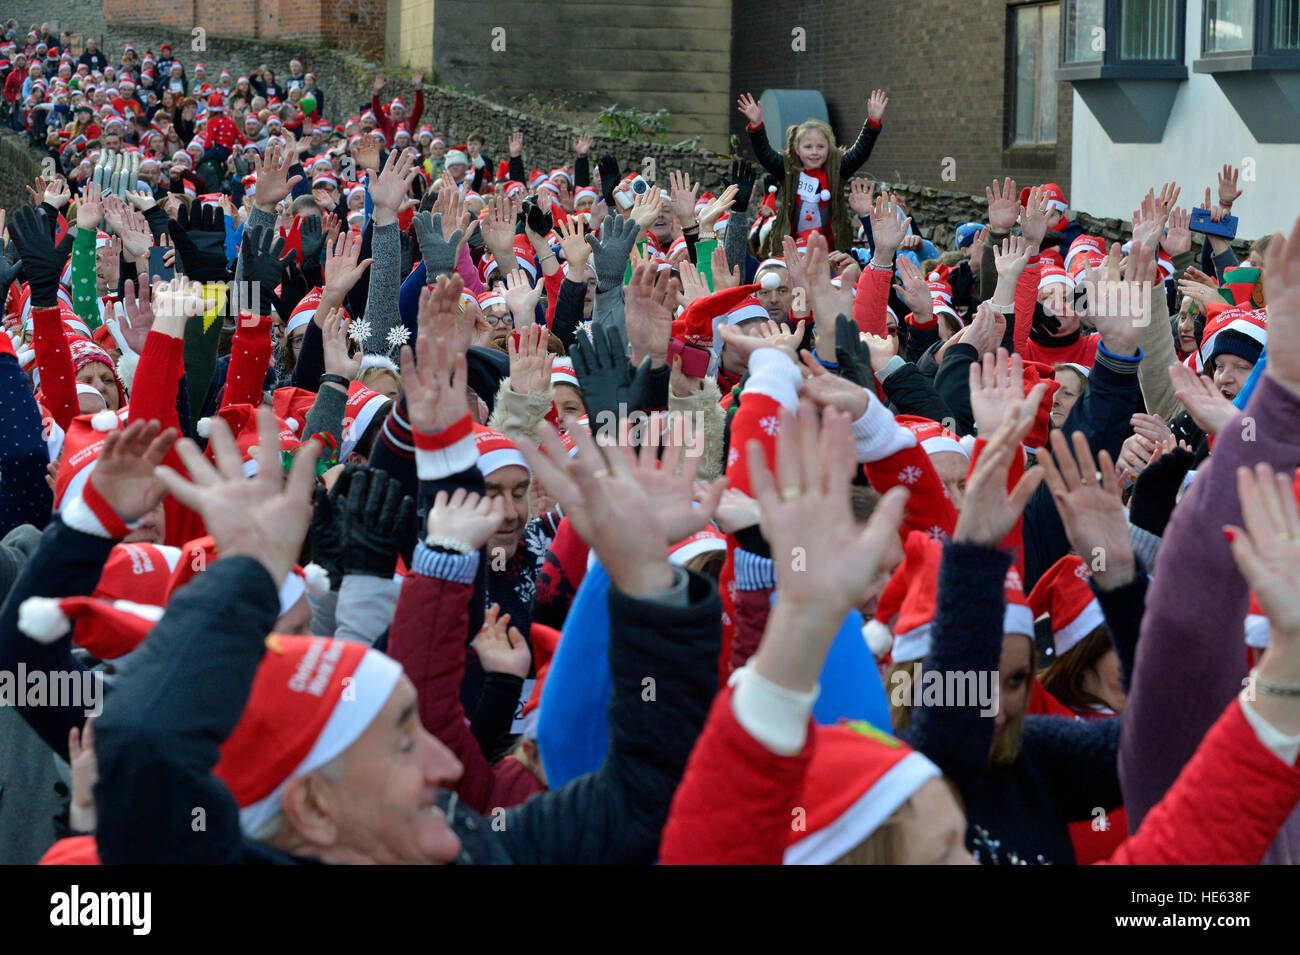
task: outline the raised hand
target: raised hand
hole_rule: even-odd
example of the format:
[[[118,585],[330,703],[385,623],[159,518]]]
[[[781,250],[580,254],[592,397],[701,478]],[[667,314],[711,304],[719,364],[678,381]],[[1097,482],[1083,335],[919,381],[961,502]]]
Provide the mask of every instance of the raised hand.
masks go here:
[[[1022,467],[1022,442],[1033,427],[1047,384],[1040,381],[1019,403],[990,436],[967,482],[964,501],[953,536],[953,542],[975,544],[990,548],[999,546],[1019,520],[1030,498],[1042,480],[1043,470],[1037,467],[1024,472],[1011,491],[1006,490],[1013,470]]]
[[[1010,233],[1018,220],[1020,209],[1016,181],[1007,176],[1001,187],[995,179],[990,187],[986,187],[986,195],[989,212],[989,230],[998,233]]]
[[[358,261],[362,245],[362,236],[349,232],[339,234],[332,247],[326,247],[323,274],[325,281],[322,298],[329,294],[332,301],[341,302],[372,263],[372,258]]]
[[[872,91],[868,103],[868,119],[873,123],[877,125],[881,123],[888,101],[888,96],[883,90],[877,89]]]
[[[94,787],[98,780],[98,769],[94,743],[94,717],[87,719],[82,730],[74,727],[69,731],[68,747],[71,784],[71,797],[69,807],[69,829],[78,832],[94,832],[97,825],[97,815],[94,797]]]
[[[1133,211],[1133,243],[1154,249],[1159,246],[1163,237],[1168,214],[1164,211],[1152,188],[1143,199],[1140,208]]]
[[[1253,470],[1243,466],[1236,472],[1243,526],[1233,525],[1225,528],[1237,566],[1251,588],[1269,620],[1272,633],[1268,657],[1276,655],[1290,663],[1285,669],[1286,679],[1279,681],[1293,686],[1300,682],[1300,660],[1296,660],[1300,636],[1300,517],[1292,485],[1292,473],[1275,474],[1270,464],[1259,463]]]
[[[1172,258],[1190,250],[1191,246],[1190,219],[1191,215],[1190,210],[1186,209],[1175,208],[1170,211],[1164,237],[1160,241],[1161,248]]]
[[[385,163],[379,175],[369,184],[369,192],[374,205],[373,217],[377,227],[395,223],[402,205],[408,194],[411,182],[419,172],[415,151],[410,149],[399,151],[395,149],[389,152]]]
[[[1300,394],[1300,219],[1296,220],[1289,237],[1275,232],[1266,252],[1263,281],[1268,310],[1269,333],[1267,374],[1276,381],[1295,393]]]
[[[1031,253],[1029,245],[1022,236],[1008,236],[999,246],[995,246],[994,253],[994,259],[1000,283],[1005,277],[1013,287],[1026,266]]]
[[[77,202],[76,215],[76,223],[79,229],[85,229],[92,230],[97,229],[103,218],[104,211],[101,188],[92,182],[84,185],[80,196]]]
[[[1218,175],[1218,193],[1219,205],[1226,209],[1230,209],[1235,200],[1242,195],[1242,191],[1238,186],[1239,170],[1226,163]]]
[[[875,249],[873,260],[883,264],[887,263],[898,249],[904,237],[908,234],[911,218],[904,216],[896,195],[883,193],[875,199],[870,218]]]
[[[591,254],[591,249],[586,240],[587,231],[584,218],[574,216],[558,223],[557,228],[561,238],[561,247],[565,260],[569,265],[569,281],[582,282],[587,261]]]
[[[869,217],[874,209],[874,186],[868,179],[856,178],[850,181],[850,191],[849,200],[850,206],[854,213],[860,217]]]
[[[1198,427],[1207,434],[1212,436],[1220,433],[1228,422],[1238,411],[1234,403],[1222,394],[1210,378],[1201,376],[1182,363],[1174,363],[1169,370],[1170,378],[1177,397]]]
[[[1051,453],[1039,455],[1043,477],[1055,502],[1072,549],[1091,569],[1094,581],[1102,590],[1110,590],[1130,583],[1136,574],[1136,564],[1130,540],[1127,515],[1122,499],[1122,488],[1109,452],[1102,450],[1095,461],[1086,437],[1080,430],[1072,433],[1073,455],[1061,430],[1053,430],[1049,438]]]
[[[257,208],[270,212],[274,212],[278,203],[291,194],[293,186],[302,180],[302,175],[295,175],[291,178],[287,178],[287,170],[293,163],[292,154],[283,154],[280,146],[274,145],[267,148],[264,154],[255,161],[255,168],[257,187],[255,194],[255,203]]]
[[[176,440],[178,433],[173,427],[163,432],[158,421],[133,421],[123,430],[111,430],[106,436],[90,479],[95,489],[125,523],[132,523],[155,509],[167,492],[154,472]]]
[[[800,396],[813,402],[820,408],[836,408],[846,413],[853,422],[867,412],[870,402],[870,393],[851,376],[833,374],[820,364],[812,354],[804,351],[800,356],[804,366],[804,379]]]
[[[510,366],[510,388],[517,394],[544,393],[549,390],[554,357],[546,350],[547,330],[541,325],[529,325],[519,331],[517,344],[514,335],[506,337]]]
[[[737,104],[739,111],[747,118],[750,126],[757,127],[762,123],[762,107],[750,93],[746,92],[739,97]]]
[[[995,354],[1003,340],[1007,324],[1006,316],[991,307],[983,301],[978,308],[975,316],[962,335],[961,342],[974,347],[981,358]]]
[[[1037,254],[1048,229],[1049,211],[1047,192],[1044,187],[1034,187],[1030,192],[1025,205],[1020,208],[1020,219],[1022,226],[1022,233],[1030,255]]]
[[[899,296],[910,309],[919,322],[927,322],[932,314],[933,307],[928,285],[920,268],[910,258],[902,258],[896,261],[896,271],[898,279],[897,287]]]
[[[573,150],[577,156],[584,157],[589,153],[594,141],[593,137],[588,133],[583,132],[571,142]]]
[[[670,174],[670,198],[674,214],[683,229],[687,229],[696,223],[694,209],[700,187],[698,183],[692,184],[689,172],[673,170]]]
[[[1023,375],[1023,359],[1017,352],[1009,358],[1006,349],[999,347],[995,354],[985,354],[981,362],[972,362],[969,368],[969,382],[970,402],[977,432],[981,436],[991,435],[1006,420],[1017,415],[1024,400]]]
[[[532,665],[532,656],[526,640],[516,627],[509,626],[510,614],[499,615],[500,605],[494,603],[485,612],[483,626],[470,644],[485,672],[498,672],[510,674],[523,679],[527,677]],[[504,498],[494,498],[490,500],[501,502]],[[463,489],[458,489],[457,494],[464,494]]]
[[[412,429],[423,434],[435,434],[458,422],[468,414],[466,355],[474,324],[459,311],[460,296],[464,286],[459,274],[450,279],[439,278],[437,286],[422,289],[418,318],[418,331],[414,353],[410,346],[402,346],[400,368],[406,395],[408,415]]]
[[[607,291],[621,284],[628,258],[637,238],[638,226],[631,218],[618,215],[606,216],[601,235],[588,234],[585,239],[593,252],[595,269],[597,274],[598,291]]]
[[[408,547],[413,547],[416,527],[414,501],[403,493],[401,482],[381,469],[358,468],[352,474],[342,512],[343,519],[340,531],[340,563],[344,575],[372,576],[390,580],[394,574],[399,554],[409,552]]]
[[[733,184],[724,189],[722,193],[710,201],[700,213],[698,217],[701,234],[712,231],[718,219],[731,208],[738,195],[738,187]]]
[[[651,367],[658,368],[667,364],[667,350],[671,334],[674,315],[669,270],[660,271],[654,263],[635,266],[630,282],[624,287],[626,324],[632,363],[636,367],[646,358],[650,359]]]
[[[1136,355],[1141,331],[1150,321],[1152,286],[1156,279],[1157,269],[1154,250],[1146,245],[1134,244],[1125,262],[1124,273],[1120,278],[1120,246],[1113,242],[1105,264],[1105,273],[1099,273],[1090,267],[1085,272],[1088,291],[1088,316],[1101,336],[1101,344],[1113,354],[1127,356]]]
[[[508,138],[509,155],[512,157],[518,157],[522,155],[524,136],[521,131],[514,131]]]
[[[349,356],[348,331],[345,312],[338,308],[330,308],[325,315],[322,327],[322,336],[325,373],[340,376],[348,380],[354,379],[360,370],[361,355]]]

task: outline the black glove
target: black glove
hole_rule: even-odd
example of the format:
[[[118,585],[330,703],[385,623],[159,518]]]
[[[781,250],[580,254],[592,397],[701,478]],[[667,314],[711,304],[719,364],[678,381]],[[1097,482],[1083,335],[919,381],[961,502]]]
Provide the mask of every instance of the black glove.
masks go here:
[[[44,216],[31,206],[21,206],[9,222],[9,231],[22,266],[22,274],[31,287],[31,301],[33,308],[58,307],[57,295],[62,263]]]
[[[22,267],[22,262],[15,244],[11,242],[4,247],[3,258],[0,262],[0,299],[4,296],[12,283],[17,279]],[[4,239],[0,238],[0,244]]]
[[[553,220],[550,212],[543,212],[535,200],[530,198],[523,203],[522,213],[526,224],[535,234],[544,237],[550,233],[553,227]]]
[[[753,164],[745,160],[733,160],[729,176],[726,185],[736,185],[738,189],[736,196],[734,208],[743,210],[748,207],[755,183],[755,170]]]
[[[611,155],[605,155],[598,161],[597,168],[601,178],[602,191],[608,208],[612,212],[616,207],[613,193],[621,178],[619,165],[616,159]]]
[[[241,247],[239,261],[239,279],[249,290],[250,299],[248,306],[254,315],[268,315],[274,302],[274,289],[281,283],[284,267],[294,261],[295,252],[281,260],[285,239],[276,235],[273,229],[266,227],[245,230]]]
[[[1177,495],[1186,475],[1195,462],[1195,453],[1180,447],[1164,454],[1138,476],[1130,502],[1129,520],[1132,524],[1149,532],[1158,537],[1162,537],[1177,501]]]
[[[401,482],[379,469],[358,468],[352,477],[344,506],[341,540],[341,562],[344,575],[355,574],[390,579],[395,572],[398,555],[406,551],[407,540],[414,534],[416,526],[414,500],[403,494]]]
[[[182,203],[179,209],[176,224],[189,240],[188,247],[178,246],[186,276],[199,281],[226,281],[230,278],[225,250],[226,233],[225,214],[221,208],[197,204],[189,207]]]
[[[850,318],[841,314],[836,319],[835,335],[837,368],[836,374],[874,393],[875,389],[874,373],[871,364],[869,347],[860,339],[858,327]]]
[[[309,529],[312,561],[322,567],[329,575],[331,590],[337,590],[341,584],[343,575],[341,560],[341,526],[343,517],[342,506],[353,469],[347,468],[339,477],[331,492],[319,484],[315,492],[313,513]]]
[[[592,326],[590,341],[585,334],[578,334],[571,350],[575,371],[579,378],[586,407],[593,429],[636,410],[646,411],[650,389],[650,357],[646,358],[633,374],[627,357],[627,345],[619,329],[607,326]]]
[[[1061,329],[1061,323],[1059,319],[1045,310],[1041,303],[1036,303],[1031,328],[1049,335],[1053,335]]]
[[[318,272],[321,270],[321,253],[325,243],[326,236],[322,229],[322,218],[314,214],[303,217],[300,227],[302,255],[302,268],[305,273],[314,270]]]

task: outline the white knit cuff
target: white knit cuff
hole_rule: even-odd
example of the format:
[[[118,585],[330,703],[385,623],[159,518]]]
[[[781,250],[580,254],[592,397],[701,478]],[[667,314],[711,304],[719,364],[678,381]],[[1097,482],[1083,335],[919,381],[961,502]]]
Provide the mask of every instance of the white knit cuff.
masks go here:
[[[759,393],[772,398],[789,410],[794,411],[798,404],[798,393],[802,383],[802,373],[796,363],[784,352],[776,348],[764,347],[756,350],[751,356],[748,364],[750,375],[744,389],[744,394]]]
[[[733,715],[750,736],[777,755],[794,756],[801,752],[806,742],[808,720],[820,690],[802,693],[776,685],[755,672],[750,664],[733,672],[728,682],[735,688],[731,703]]]
[[[857,462],[862,463],[873,462],[915,446],[917,438],[910,430],[899,425],[886,407],[873,396],[869,401],[867,411],[852,424]]]
[[[1255,711],[1249,700],[1249,687],[1241,691],[1239,698],[1244,716],[1255,732],[1260,742],[1288,766],[1295,766],[1300,754],[1300,735],[1288,736],[1273,726]]]

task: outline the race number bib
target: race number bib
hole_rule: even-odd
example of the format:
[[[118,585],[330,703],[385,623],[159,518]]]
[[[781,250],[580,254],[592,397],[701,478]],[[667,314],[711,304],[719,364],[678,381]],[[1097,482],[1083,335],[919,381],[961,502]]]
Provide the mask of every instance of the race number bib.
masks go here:
[[[818,198],[820,191],[820,187],[817,179],[805,173],[800,173],[797,188],[797,194],[800,200],[807,201],[814,201]]]

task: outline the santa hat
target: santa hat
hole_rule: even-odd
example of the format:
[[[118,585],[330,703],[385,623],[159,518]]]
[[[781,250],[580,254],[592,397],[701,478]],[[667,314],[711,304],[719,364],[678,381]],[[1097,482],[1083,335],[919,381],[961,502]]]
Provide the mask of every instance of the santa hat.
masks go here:
[[[476,444],[479,454],[478,467],[484,477],[502,468],[509,466],[520,466],[531,474],[531,470],[514,442],[504,434],[489,428],[475,424],[473,429]]]
[[[571,358],[561,356],[554,359],[551,374],[551,385],[568,385],[577,389],[581,387]]]
[[[756,283],[727,289],[696,299],[674,320],[672,327],[672,337],[698,347],[710,350],[712,355],[710,374],[715,370],[721,353],[721,342],[716,330],[721,323],[734,324],[754,318],[766,317],[767,313],[752,295],[760,288]],[[745,317],[731,319],[733,311],[742,309]]]
[[[273,410],[277,418],[283,420],[288,428],[293,431],[299,440],[303,440],[307,414],[317,398],[316,393],[300,388],[287,386],[276,389],[273,393]]]
[[[99,581],[90,596],[109,601],[123,599],[154,606],[164,606],[171,589],[170,582],[182,553],[181,548],[136,542],[117,544],[112,548],[102,570]]]
[[[503,184],[502,191],[505,198],[512,198],[518,194],[527,192],[527,186],[521,182],[510,180]],[[448,153],[446,165],[451,165],[450,159],[455,150]]]
[[[208,98],[208,110],[215,112],[219,112],[223,111],[225,106],[224,96],[221,92],[212,92]]]
[[[897,595],[901,588],[904,594],[898,602],[898,614],[893,630],[892,659],[897,663],[923,659],[929,653],[938,584],[938,576],[943,543],[920,531],[910,531],[904,541],[904,559],[885,588]],[[893,606],[877,604],[876,623],[886,625]]]
[[[1212,301],[1207,307],[1207,321],[1200,347],[1196,355],[1198,373],[1207,368],[1212,371],[1215,359],[1222,354],[1235,355],[1253,364],[1257,361],[1267,341],[1266,312],[1243,306],[1225,306]]]
[[[500,291],[494,290],[488,290],[477,294],[476,300],[481,310],[485,312],[490,308],[497,306],[506,304],[505,300]]]
[[[1054,284],[1061,284],[1071,291],[1076,288],[1076,279],[1068,273],[1065,269],[1054,264],[1043,265],[1040,271],[1040,278],[1038,287],[1040,291]]]
[[[313,319],[321,299],[321,289],[317,288],[307,293],[292,310],[286,325],[286,334],[290,334],[297,329],[304,326]]]
[[[389,107],[390,111],[394,108],[401,108],[405,111],[406,107],[400,96],[396,97],[390,102]]]
[[[1023,588],[1023,580],[1014,563],[1007,571],[1004,581],[1004,590],[1005,604],[1003,632],[1027,635],[1032,641],[1035,635],[1034,615],[1025,596]]]
[[[549,178],[553,180],[564,178],[571,186],[573,182],[573,178],[565,167],[561,167],[551,171],[549,174]]]
[[[939,423],[924,417],[909,415],[896,415],[896,422],[912,431],[923,450],[928,454],[943,452],[955,452],[961,454],[969,459],[970,455],[966,448],[962,445],[959,437]]]
[[[702,530],[691,535],[669,548],[669,562],[676,566],[683,566],[692,559],[702,554],[714,552],[724,552],[726,548],[726,536],[709,524]]]
[[[1048,183],[1041,187],[1045,190],[1049,209],[1058,213],[1058,219],[1050,227],[1059,231],[1063,214],[1067,208],[1066,198],[1060,186],[1055,183]],[[1021,190],[1020,197],[1020,205],[1025,206],[1028,202],[1031,187],[1026,187]]]
[[[229,425],[242,459],[244,475],[251,476],[258,474],[259,464],[253,453],[260,445],[260,437],[257,420],[258,409],[249,404],[238,403],[223,407],[216,413]],[[281,452],[296,450],[300,444],[297,435],[284,421],[277,419],[279,446]],[[211,418],[204,417],[196,422],[196,431],[200,437],[207,438],[211,433]],[[210,443],[206,453],[210,458],[214,452]]]
[[[592,188],[587,186],[577,188],[574,194],[574,200],[575,206],[580,202],[590,199],[593,202],[599,201],[600,195]]]
[[[245,834],[255,833],[280,812],[280,797],[286,782],[326,765],[349,748],[360,737],[388,701],[402,674],[401,664],[363,644],[339,639],[273,634],[266,639],[266,652],[259,666],[241,718],[222,748],[214,773],[227,785],[240,808],[240,824]]]
[[[874,833],[928,781],[942,776],[939,769],[928,758],[898,740],[859,720],[832,726],[817,726],[815,742],[799,802],[805,812],[803,829],[793,829],[783,858],[786,865],[828,865],[847,854]]]
[[[1023,364],[1023,388],[1027,396],[1040,381],[1046,383],[1047,387],[1036,414],[1034,425],[1024,441],[1024,446],[1033,449],[1046,447],[1051,424],[1050,418],[1055,391],[1061,386],[1055,379],[1055,372],[1053,366],[1045,363],[1026,361]]]
[[[540,704],[545,682],[561,636],[561,632],[551,627],[535,622],[531,624],[529,635],[532,646],[536,678],[529,697],[520,712],[521,728],[521,735],[528,739],[536,739]]]
[[[375,416],[391,399],[370,389],[356,380],[349,385],[343,420],[343,439],[340,446],[339,458],[342,462],[355,448],[370,426]]]
[[[1046,615],[1050,617],[1056,658],[1059,659],[1105,621],[1104,613],[1087,582],[1092,578],[1088,568],[1077,555],[1067,555],[1051,566],[1036,583],[1029,597],[1029,605],[1036,618]]]
[[[127,600],[104,600],[87,596],[62,598],[32,597],[23,601],[19,608],[18,627],[23,634],[40,643],[49,644],[72,631],[72,641],[100,660],[117,659],[134,650],[163,615],[164,607],[141,604]]]
[[[63,448],[55,481],[54,494],[54,505],[56,510],[61,509],[65,504],[81,495],[90,477],[107,432],[118,429],[122,424],[118,414],[108,410],[103,410],[91,415],[79,415],[72,420],[63,438]]]

